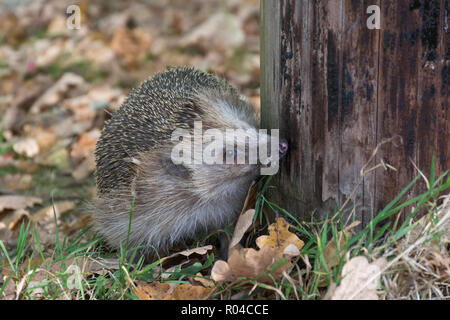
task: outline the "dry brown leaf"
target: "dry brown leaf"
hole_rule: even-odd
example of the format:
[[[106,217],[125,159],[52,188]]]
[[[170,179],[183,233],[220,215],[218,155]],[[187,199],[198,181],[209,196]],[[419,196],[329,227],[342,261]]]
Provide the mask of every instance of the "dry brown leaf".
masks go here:
[[[339,251],[345,246],[346,242],[348,239],[350,234],[349,233],[344,231],[340,231],[338,235],[338,246],[336,246],[336,243],[334,239],[330,240],[325,247],[324,252],[324,257],[329,271],[333,268],[339,264],[339,257],[345,254]],[[322,265],[321,265],[319,270],[324,271]]]
[[[351,235],[351,230],[360,224],[360,221],[356,221],[351,224],[342,230],[338,234],[338,246],[333,238],[329,241],[325,247],[324,252],[324,258],[327,264],[327,267],[329,271],[338,265],[340,261],[339,257],[345,255],[345,252],[340,251],[345,247],[345,245]],[[321,263],[319,267],[319,272],[325,272],[324,268]],[[326,285],[326,281],[324,280],[318,284],[322,287]]]
[[[51,128],[47,128],[35,127],[24,126],[24,131],[26,132],[27,136],[34,139],[38,145],[40,153],[49,151],[54,146],[57,141],[58,137],[55,129]]]
[[[65,52],[69,49],[70,44],[71,43],[63,39],[52,41],[43,38],[36,48],[36,57],[34,62],[37,67],[44,67],[49,65],[53,63]]]
[[[23,27],[20,22],[20,18],[16,16],[13,12],[7,12],[0,14],[0,37],[2,38],[2,42],[12,45],[16,45],[20,43],[23,39],[25,37],[26,33]]]
[[[13,211],[2,218],[0,224],[0,228],[1,228],[3,224],[8,230],[16,230],[23,223],[21,222],[25,222],[25,226],[30,217],[29,212],[24,209],[19,209]]]
[[[4,259],[2,264],[2,268],[1,271],[4,278],[6,278],[10,276],[13,271],[13,270],[10,265],[8,259]]]
[[[171,286],[167,283],[153,282],[149,283],[144,281],[136,281],[136,286],[135,291],[138,297],[142,300],[170,300],[171,298],[169,292]]]
[[[205,255],[206,254],[213,249],[213,246],[212,245],[209,245],[205,246],[191,249],[183,250],[185,251],[178,252],[169,256],[163,258],[163,260],[168,260],[181,255],[181,256],[188,257],[193,254]]]
[[[239,19],[232,15],[224,12],[220,12],[209,17],[206,21],[194,28],[184,37],[180,41],[181,45],[188,46],[193,45],[208,48],[212,46],[225,53],[228,55],[234,51],[233,48],[236,48],[243,44],[245,40],[245,35],[242,29]]]
[[[19,278],[15,277],[11,278],[11,284],[9,291],[15,293],[15,298],[20,297],[27,289],[30,296],[36,298],[42,295],[43,291],[38,288],[30,289],[30,287],[39,286],[42,282],[52,280],[57,273],[65,273],[74,274],[76,272],[83,277],[92,273],[93,266],[96,266],[96,262],[87,257],[78,257],[65,259],[64,265],[62,261],[60,261],[53,263],[52,258],[48,258],[44,261],[39,257],[31,259],[26,259],[19,267]],[[12,271],[10,267],[4,264],[3,272],[4,278],[10,275]],[[68,281],[71,281],[70,276]]]
[[[29,173],[27,174],[32,174],[36,173],[39,169],[39,164],[34,161],[30,159],[26,159],[28,160],[18,160],[13,162],[16,167],[22,172]]]
[[[32,105],[30,109],[30,113],[34,114],[38,114],[46,107],[53,105],[57,103],[62,99],[64,95],[69,89],[73,87],[77,87],[81,86],[85,84],[84,80],[80,76],[73,73],[66,73],[51,87]]]
[[[263,248],[264,246],[268,246],[273,249],[277,252],[282,253],[289,244],[293,244],[300,250],[305,243],[294,234],[288,231],[289,225],[283,218],[279,217],[276,219],[276,223],[269,225],[269,236],[261,236],[256,239],[256,243],[259,248]]]
[[[56,132],[57,136],[64,138],[70,138],[73,136],[78,136],[87,131],[92,127],[93,119],[82,121],[75,119],[75,115],[71,117],[67,117],[63,119],[59,122],[55,123],[52,127]]]
[[[119,270],[120,268],[119,260],[116,258],[99,258],[94,261],[90,267],[89,272],[96,274],[104,274],[109,270]]]
[[[50,23],[47,28],[47,31],[49,35],[64,35],[69,34],[70,30],[70,29],[67,28],[67,19],[64,15],[60,14],[55,16]]]
[[[77,218],[74,222],[69,225],[64,224],[62,227],[62,231],[66,234],[72,233],[73,232],[82,230],[86,228],[91,224],[93,220],[91,216],[92,215],[86,214],[79,217],[77,217]]]
[[[14,210],[23,209],[34,206],[36,204],[41,204],[43,199],[36,197],[25,196],[19,195],[2,195],[4,196],[0,196],[0,212],[1,212],[6,209]]]
[[[22,175],[24,174],[8,174],[1,178],[0,179],[0,186],[4,187],[8,190],[14,191],[21,190],[28,190],[30,187],[32,179],[32,176],[28,174]]]
[[[36,140],[32,138],[27,138],[22,140],[21,140],[13,144],[13,150],[18,154],[30,157],[36,156],[39,152],[39,146]]]
[[[73,56],[85,58],[85,59],[90,61],[96,66],[111,66],[111,63],[114,61],[115,55],[114,51],[102,41],[97,39],[85,38],[77,46],[74,50]]]
[[[244,213],[240,215],[236,224],[233,235],[232,239],[229,246],[231,248],[238,244],[248,229],[252,224],[253,222],[253,218],[255,214],[255,210],[253,209],[249,209],[251,210],[248,210]]]
[[[228,264],[234,277],[244,277],[251,278],[260,275],[282,259],[281,255],[277,255],[274,249],[269,246],[264,246],[261,250],[256,250],[252,248],[243,248],[238,245],[230,250],[230,255],[228,259]],[[280,273],[281,275],[280,269],[284,269],[289,266],[289,262],[276,270],[271,274],[276,277],[275,273]],[[266,282],[272,282],[270,278],[265,276],[258,279],[259,281]]]
[[[272,270],[271,275],[276,279],[280,279],[284,271],[291,268],[292,264],[289,260],[275,270],[271,269],[280,262],[284,257],[291,258],[299,254],[304,244],[297,236],[288,231],[289,225],[283,218],[277,218],[276,222],[269,226],[269,236],[262,236],[257,239],[256,242],[260,250],[256,250],[252,248],[243,248],[238,244],[230,249],[228,262],[218,261],[214,264],[211,275],[212,280],[220,282],[227,281],[232,281],[239,277],[243,277],[252,278],[260,275],[269,270]],[[273,280],[268,276],[258,277],[258,281],[269,283],[273,283]]]
[[[61,147],[57,146],[52,152],[46,155],[41,159],[39,159],[39,163],[43,165],[52,166],[58,167],[60,170],[64,170],[70,167],[69,153],[67,149],[68,148],[66,148],[62,146]]]
[[[95,157],[93,156],[89,156],[89,157],[83,160],[72,172],[72,177],[77,181],[81,181],[87,178],[95,169]]]
[[[234,277],[233,276],[232,271],[228,263],[222,260],[219,260],[215,262],[211,271],[211,277],[214,281],[219,282],[229,282],[233,281]]]
[[[256,201],[257,197],[257,193],[258,185],[255,181],[253,181],[247,192],[246,198],[244,202],[244,204],[240,214],[242,215],[243,214],[249,210],[255,208]]]
[[[300,255],[300,249],[295,245],[291,243],[292,244],[287,245],[283,251],[283,254],[288,256],[291,257],[295,257]]]
[[[88,132],[82,134],[79,139],[72,148],[70,155],[77,162],[92,155],[93,155],[96,145],[97,141],[100,137],[101,133],[99,129],[95,129]]]
[[[200,300],[204,299],[208,296],[212,289],[186,283],[185,283],[178,285],[173,291],[171,295],[172,300]]]
[[[113,38],[111,42],[111,47],[119,56],[123,57],[125,64],[130,67],[134,67],[138,66],[139,62],[145,58],[147,54],[151,44],[152,40],[150,35],[144,32],[138,28],[131,30],[125,27],[121,27],[116,30],[114,34]]]
[[[161,261],[164,267],[165,268],[179,266],[181,267],[183,265],[191,262],[196,260],[194,259],[200,259],[209,252],[213,250],[213,245],[208,245],[198,248],[190,249],[175,253],[169,256],[162,258]],[[171,268],[170,268],[165,271],[170,272]]]
[[[85,95],[86,96],[79,96],[69,99],[65,99],[62,103],[61,109],[69,110],[73,113],[75,120],[79,121],[83,121],[90,120],[94,118],[96,114],[94,108],[93,110],[92,101],[89,97]]]
[[[14,163],[14,154],[10,152],[0,155],[0,168]]]
[[[17,106],[12,105],[13,103],[11,102],[11,107],[7,108],[5,112],[4,111],[3,116],[0,120],[0,127],[4,129],[7,132],[11,132],[8,130],[12,130],[19,131],[22,124],[23,124],[22,119],[24,119],[25,113],[22,109]]]
[[[53,205],[52,205],[45,208],[41,209],[37,212],[31,216],[31,218],[34,222],[38,222],[45,219],[49,219],[53,222],[54,216]],[[62,202],[58,202],[54,204],[55,213],[57,218],[59,218],[61,214],[74,208],[75,208],[75,203],[72,201],[64,201]]]
[[[105,85],[101,85],[103,86],[98,86],[91,89],[88,91],[87,95],[92,102],[97,103],[109,103],[120,98],[123,94],[122,90],[118,88],[114,88],[114,90],[111,86]]]
[[[193,281],[194,280],[201,283],[204,287],[209,288],[213,288],[215,286],[213,281],[210,280],[205,278],[201,273],[197,273],[195,277],[193,277]]]
[[[14,279],[11,278],[7,283],[2,295],[0,298],[2,300],[14,300],[16,296],[16,285]],[[3,280],[6,281],[7,277]]]
[[[343,278],[339,286],[332,292],[326,295],[332,300],[378,300],[377,289],[379,285],[379,280],[382,268],[387,265],[386,259],[382,258],[376,260],[371,263],[368,262],[367,257],[359,256],[353,258],[346,263],[343,268],[342,273]]]

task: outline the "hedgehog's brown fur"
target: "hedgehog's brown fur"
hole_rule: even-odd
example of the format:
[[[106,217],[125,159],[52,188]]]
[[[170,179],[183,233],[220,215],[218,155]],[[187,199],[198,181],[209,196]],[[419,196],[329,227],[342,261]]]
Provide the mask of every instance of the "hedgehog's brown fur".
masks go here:
[[[121,107],[106,125],[97,144],[96,153],[98,198],[95,202],[95,213],[96,227],[112,247],[119,248],[127,239],[130,208],[134,198],[133,217],[129,236],[130,246],[146,246],[145,253],[153,249],[167,251],[173,244],[193,237],[198,231],[224,227],[232,221],[240,210],[250,183],[258,174],[256,166],[245,165],[225,166],[185,166],[173,164],[169,159],[173,145],[170,139],[175,128],[184,128],[192,131],[194,121],[202,120],[203,130],[210,128],[257,128],[257,122],[249,104],[243,100],[232,86],[212,75],[189,68],[176,68],[149,78],[137,89],[132,91]]]

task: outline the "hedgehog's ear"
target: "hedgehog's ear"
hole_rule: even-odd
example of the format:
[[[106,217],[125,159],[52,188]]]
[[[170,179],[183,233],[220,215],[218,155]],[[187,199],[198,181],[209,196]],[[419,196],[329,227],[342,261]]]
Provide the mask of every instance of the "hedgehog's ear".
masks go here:
[[[186,178],[186,179],[191,177],[191,173],[189,169],[181,164],[175,164],[172,160],[170,156],[164,156],[162,159],[162,166],[167,173],[172,176],[175,176],[181,178]]]

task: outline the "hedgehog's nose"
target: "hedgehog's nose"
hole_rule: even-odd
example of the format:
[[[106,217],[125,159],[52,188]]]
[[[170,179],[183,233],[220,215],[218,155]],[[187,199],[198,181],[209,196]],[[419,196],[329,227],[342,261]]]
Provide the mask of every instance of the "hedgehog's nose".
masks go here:
[[[287,153],[288,149],[288,145],[287,140],[283,139],[281,139],[279,143],[279,149],[280,157],[284,156]]]

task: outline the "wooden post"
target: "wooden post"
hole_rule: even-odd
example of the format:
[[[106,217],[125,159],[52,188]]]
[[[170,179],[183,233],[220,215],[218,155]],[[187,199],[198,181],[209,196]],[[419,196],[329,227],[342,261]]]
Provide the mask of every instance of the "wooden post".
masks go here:
[[[261,0],[261,120],[263,128],[279,128],[281,136],[288,140],[291,149],[283,162],[276,180],[277,192],[272,195],[284,208],[302,218],[309,219],[309,215],[315,211],[319,214],[331,213],[336,206],[340,206],[351,196],[357,219],[365,224],[418,174],[412,163],[429,175],[432,155],[436,154],[436,166],[438,174],[450,168],[450,0],[314,0]],[[381,29],[369,29],[367,21],[373,14],[366,11],[373,4],[380,9]],[[357,188],[362,168],[368,169],[383,161],[397,170],[380,168],[365,175]],[[369,162],[375,148],[388,138],[394,138],[391,142],[381,145],[375,157]],[[424,189],[424,184],[420,183],[410,192],[409,197]]]

